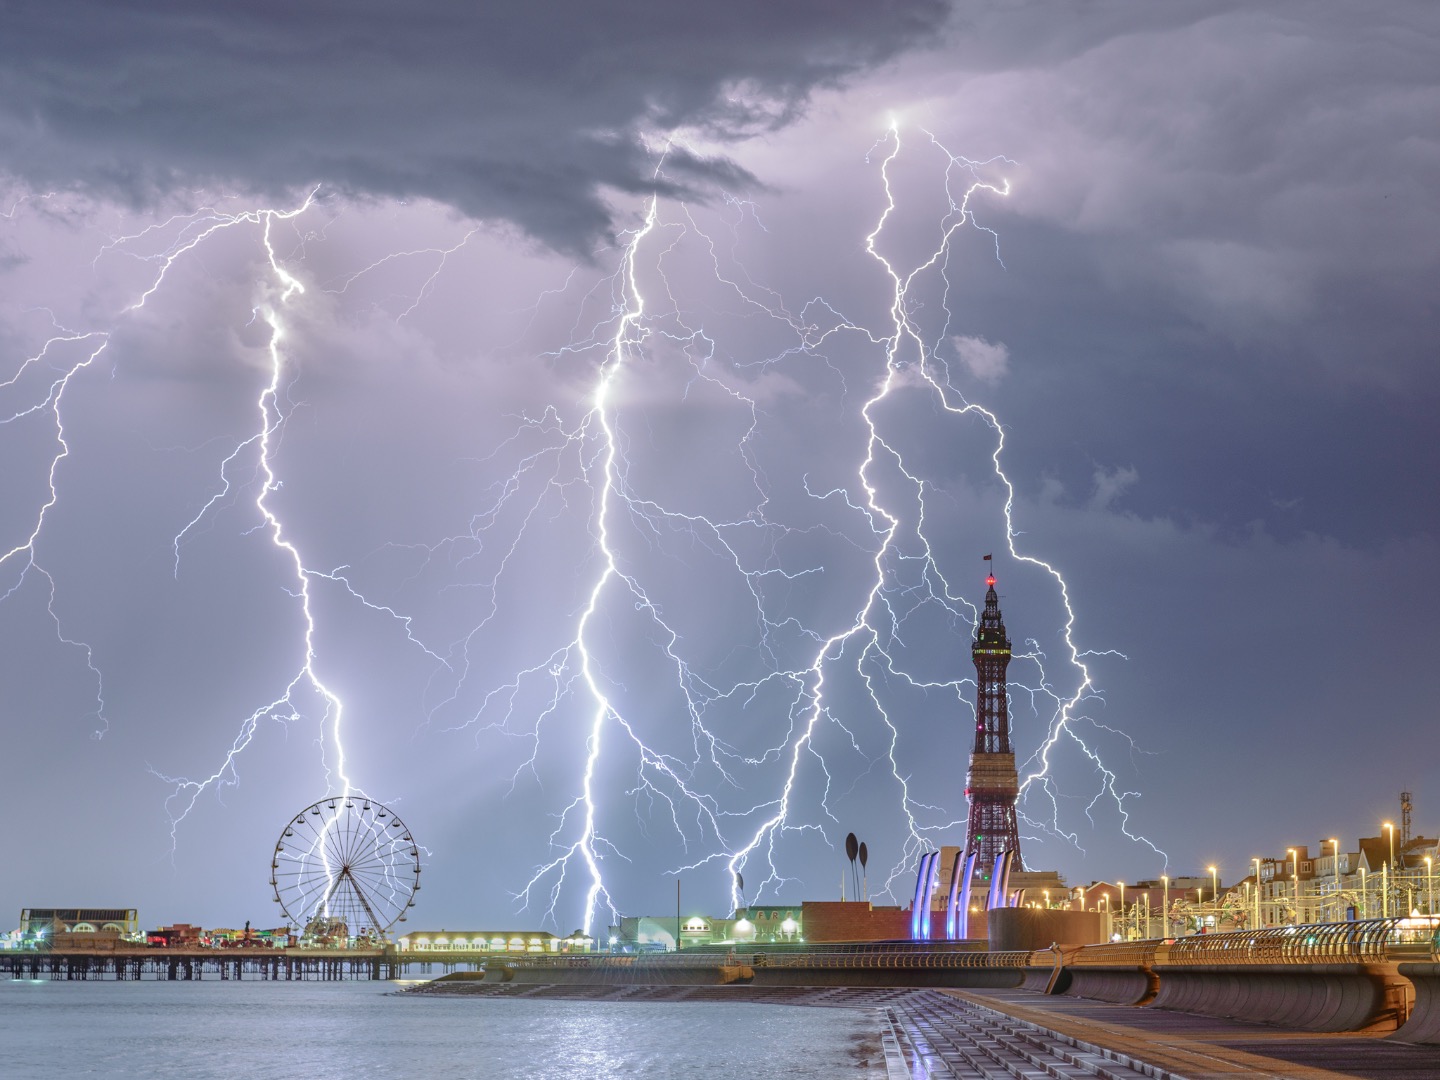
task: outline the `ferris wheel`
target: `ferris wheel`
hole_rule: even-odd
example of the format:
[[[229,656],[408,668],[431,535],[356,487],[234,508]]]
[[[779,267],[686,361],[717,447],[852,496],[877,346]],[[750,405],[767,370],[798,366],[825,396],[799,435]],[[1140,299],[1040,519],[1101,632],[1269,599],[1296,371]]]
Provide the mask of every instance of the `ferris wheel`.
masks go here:
[[[307,807],[290,820],[276,844],[271,866],[271,884],[282,910],[308,937],[334,943],[348,939],[378,939],[413,906],[420,875],[419,849],[405,823],[379,802],[353,795],[329,797]]]

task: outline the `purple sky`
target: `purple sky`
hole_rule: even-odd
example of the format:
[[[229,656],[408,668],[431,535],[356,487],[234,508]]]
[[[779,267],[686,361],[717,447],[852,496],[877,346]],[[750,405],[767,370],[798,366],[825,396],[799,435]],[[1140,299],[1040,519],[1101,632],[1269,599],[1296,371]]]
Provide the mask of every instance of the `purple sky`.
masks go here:
[[[582,925],[596,858],[610,902],[625,915],[670,910],[677,869],[690,907],[722,913],[738,866],[751,899],[835,898],[852,829],[870,848],[870,889],[905,898],[920,845],[962,842],[971,713],[970,621],[991,551],[1011,638],[1013,739],[1023,760],[1056,736],[1023,803],[1026,862],[1080,881],[1190,873],[1213,863],[1232,881],[1253,856],[1377,830],[1408,788],[1424,832],[1436,830],[1440,791],[1427,758],[1439,685],[1436,471],[1440,21],[1431,4],[1308,3],[869,4],[524,6],[484,17],[375,1],[332,7],[243,2],[217,14],[167,2],[12,7],[0,55],[0,635],[0,707],[10,868],[0,879],[0,908],[87,903],[139,906],[143,922],[273,923],[266,862],[287,817],[346,781],[400,812],[428,853],[412,925]]]

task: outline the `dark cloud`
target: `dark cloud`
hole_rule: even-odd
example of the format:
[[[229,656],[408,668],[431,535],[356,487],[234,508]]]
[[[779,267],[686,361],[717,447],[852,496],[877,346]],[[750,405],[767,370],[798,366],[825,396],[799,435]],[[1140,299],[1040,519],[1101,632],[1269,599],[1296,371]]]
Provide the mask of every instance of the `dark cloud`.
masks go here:
[[[478,218],[507,218],[554,247],[585,251],[609,229],[604,190],[654,189],[656,153],[644,136],[688,127],[708,139],[728,139],[775,126],[793,115],[812,90],[880,62],[938,30],[947,12],[942,1],[679,4],[661,2],[459,5],[443,0],[417,2],[192,4],[162,0],[118,5],[101,1],[58,5],[20,2],[5,5],[6,32],[0,47],[0,166],[36,186],[76,186],[136,200],[179,185],[220,183],[272,190],[323,181],[377,196],[436,198]],[[748,177],[726,159],[674,149],[667,158],[661,191],[677,192],[744,183]]]

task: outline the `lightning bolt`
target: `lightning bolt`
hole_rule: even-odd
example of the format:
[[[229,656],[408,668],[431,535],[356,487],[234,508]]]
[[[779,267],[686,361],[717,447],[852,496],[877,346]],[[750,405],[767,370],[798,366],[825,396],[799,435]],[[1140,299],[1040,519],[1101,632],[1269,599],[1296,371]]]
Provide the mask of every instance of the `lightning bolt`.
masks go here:
[[[65,396],[73,381],[94,364],[110,343],[110,335],[102,332],[75,333],[58,328],[61,332],[47,340],[36,354],[23,360],[12,377],[0,385],[0,393],[14,391],[18,397],[30,389],[30,399],[21,403],[0,425],[18,425],[28,417],[44,414],[53,422],[56,449],[45,472],[47,493],[37,510],[27,536],[0,556],[0,569],[19,566],[18,573],[0,596],[0,604],[12,599],[32,575],[44,579],[47,610],[58,642],[82,652],[95,686],[95,708],[93,714],[99,726],[92,732],[95,738],[103,737],[109,726],[105,711],[103,675],[94,663],[94,650],[88,643],[67,636],[56,608],[56,580],[38,559],[38,548],[48,517],[59,500],[58,475],[69,453],[63,407]],[[39,396],[25,384],[32,371],[40,375]],[[48,382],[44,382],[45,371],[59,369],[59,374]],[[60,359],[62,353],[79,351],[75,359]],[[78,351],[65,348],[78,345]]]
[[[1079,675],[1069,696],[1055,693],[1049,686],[1038,649],[1020,656],[1035,661],[1040,668],[1042,688],[1056,703],[1045,738],[1021,768],[1029,770],[1019,785],[1018,805],[1023,806],[1032,790],[1042,790],[1050,802],[1050,821],[1037,822],[1021,813],[1021,818],[1078,845],[1076,834],[1061,827],[1050,754],[1063,739],[1073,742],[1092,763],[1102,781],[1086,809],[1087,817],[1099,799],[1109,796],[1116,806],[1124,836],[1148,847],[1168,863],[1168,856],[1145,835],[1132,832],[1126,800],[1140,794],[1116,789],[1116,774],[1105,765],[1099,752],[1087,744],[1077,731],[1078,710],[1084,701],[1096,696],[1092,674],[1084,659],[1094,650],[1081,651],[1075,640],[1076,617],[1067,581],[1056,565],[1020,548],[1015,520],[1015,489],[1002,464],[1006,431],[993,411],[966,399],[951,383],[944,367],[936,368],[936,344],[925,342],[910,318],[909,291],[919,275],[937,265],[944,269],[956,229],[974,221],[969,211],[970,198],[979,190],[1008,196],[1008,184],[999,188],[974,178],[977,169],[991,162],[975,162],[949,152],[932,134],[929,139],[948,159],[946,189],[950,191],[949,177],[956,171],[973,177],[959,199],[950,199],[950,215],[942,224],[942,241],[928,259],[902,278],[873,245],[885,218],[867,240],[869,252],[883,263],[894,284],[895,340],[908,339],[917,353],[919,371],[945,411],[955,415],[978,414],[996,436],[991,457],[993,472],[1005,490],[1004,520],[1007,548],[1012,558],[1040,569],[1054,581],[1066,616],[1060,632],[1070,669]],[[896,207],[887,169],[901,150],[898,129],[890,128],[893,149],[882,165],[888,216]],[[945,277],[946,317],[941,332],[942,338],[950,326],[949,279]],[[1000,258],[998,233],[976,223],[995,240],[997,262]],[[890,375],[884,385],[871,406],[889,391]],[[923,494],[923,486],[915,479],[917,494]],[[895,371],[893,350],[889,372]]]
[[[1097,695],[1062,571],[1018,542],[1014,488],[1003,467],[1006,433],[997,415],[956,389],[942,351],[952,321],[950,259],[962,232],[981,232],[1000,260],[998,233],[975,219],[977,200],[1007,197],[1006,159],[967,160],[928,138],[944,162],[945,207],[926,253],[907,264],[888,251],[900,201],[891,175],[905,148],[894,126],[873,147],[884,207],[859,246],[883,283],[886,316],[876,330],[821,296],[797,308],[746,270],[736,250],[742,224],[765,230],[755,203],[727,197],[719,217],[731,243],[686,205],[651,194],[618,246],[613,271],[568,270],[562,285],[541,295],[534,309],[576,297],[570,339],[537,359],[586,389],[572,405],[561,397],[523,415],[480,462],[501,462],[500,477],[460,533],[427,545],[392,545],[419,558],[407,582],[435,572],[469,612],[466,631],[451,636],[353,584],[349,566],[315,569],[291,537],[277,495],[284,481],[275,454],[292,410],[286,315],[307,300],[300,219],[318,212],[316,191],[292,209],[198,210],[115,239],[96,258],[126,255],[154,269],[117,321],[143,309],[175,266],[222,232],[255,229],[267,277],[253,315],[268,332],[268,369],[248,434],[229,445],[201,507],[172,537],[175,574],[195,533],[242,492],[253,491],[253,533],[277,549],[303,641],[294,665],[265,702],[241,717],[217,767],[195,778],[165,774],[171,839],[202,796],[239,782],[239,763],[263,723],[314,723],[327,783],[349,796],[343,701],[322,675],[315,591],[328,587],[393,620],[436,670],[418,739],[462,732],[513,747],[509,788],[536,785],[553,801],[547,853],[513,897],[558,924],[564,899],[575,894],[583,931],[621,906],[605,863],[626,858],[611,803],[628,804],[646,839],[679,846],[670,873],[724,873],[736,907],[741,873],[763,867],[754,899],[786,887],[787,839],[833,845],[837,802],[871,779],[894,790],[901,843],[882,893],[938,838],[964,824],[954,789],[932,795],[914,786],[908,761],[926,741],[888,694],[892,685],[951,696],[961,709],[973,678],[923,676],[904,656],[921,612],[972,628],[978,613],[948,578],[930,517],[937,490],[905,452],[897,398],[923,393],[937,414],[990,433],[990,468],[1005,494],[1002,525],[1011,557],[1049,576],[1064,607],[1062,690],[1051,681],[1038,645],[1024,654],[1040,674],[1037,686],[1015,685],[1050,714],[1020,790],[1047,808],[1026,823],[1079,844],[1063,821],[1054,761],[1061,746],[1076,745],[1100,779],[1086,812],[1106,797],[1117,805],[1125,835],[1150,843],[1131,827],[1127,792],[1080,729],[1106,730],[1083,711]],[[764,393],[788,379],[825,379],[847,400],[860,366],[859,408],[845,405],[860,437],[845,479],[802,477],[800,509],[777,500]],[[720,402],[736,433],[725,463],[747,479],[741,499],[667,490],[653,482],[646,382],[683,373],[682,401]],[[91,648],[63,633],[56,611],[56,585],[37,557],[68,451],[62,405],[67,387],[104,353],[114,327],[83,333],[60,329],[0,390],[27,386],[63,352],[58,376],[1,424],[44,413],[57,433],[48,491],[27,532],[0,559],[18,570],[1,603],[33,575],[46,583],[58,637],[83,652],[96,681],[97,715],[104,722],[103,684]],[[514,648],[524,657],[500,678],[483,659],[510,624],[533,542],[567,526],[584,535],[566,572],[579,590],[567,620]],[[338,297],[372,271],[425,265],[396,320],[412,317],[476,229],[449,243],[408,247],[331,278],[318,290]],[[687,562],[725,581],[723,602],[752,628],[720,653],[706,641]],[[831,585],[842,614],[796,599],[837,570],[812,542],[865,567],[856,583]],[[734,354],[719,329],[737,319],[761,329],[765,347]],[[275,237],[281,225],[297,229],[299,254],[279,255]],[[939,293],[939,328],[921,320],[926,300]],[[845,788],[835,754],[852,774]]]
[[[162,285],[174,262],[220,231],[244,224],[260,226],[260,241],[278,293],[265,301],[252,313],[268,327],[269,378],[256,399],[257,426],[251,435],[237,443],[220,465],[220,488],[173,538],[177,576],[184,540],[231,493],[230,472],[247,453],[252,454],[256,493],[253,502],[259,521],[252,531],[262,534],[282,553],[293,575],[291,594],[296,601],[303,630],[303,660],[278,695],[246,716],[218,768],[201,779],[170,776],[153,769],[156,776],[174,787],[165,805],[170,816],[172,852],[179,826],[207,790],[238,782],[237,761],[266,717],[288,723],[303,719],[306,711],[295,699],[303,687],[320,702],[319,728],[329,734],[322,739],[322,762],[329,787],[338,778],[341,795],[348,797],[354,789],[347,771],[343,733],[343,702],[318,674],[312,588],[314,577],[273,506],[272,497],[282,486],[274,461],[275,446],[287,415],[282,397],[285,379],[283,311],[293,298],[305,295],[304,284],[282,264],[275,250],[273,230],[277,222],[292,222],[312,208],[317,193],[313,190],[300,205],[288,210],[265,209],[211,219],[164,252],[154,282],[128,310],[138,310]]]
[[[205,792],[239,782],[238,761],[266,718],[290,724],[317,710],[322,765],[328,787],[337,787],[344,796],[358,790],[347,772],[343,701],[319,674],[313,588],[318,581],[335,582],[361,602],[402,622],[411,641],[408,619],[386,606],[372,604],[353,589],[340,571],[311,570],[289,535],[272,499],[283,485],[274,456],[287,415],[283,314],[288,306],[307,292],[304,283],[287,268],[276,248],[276,226],[297,221],[316,207],[318,188],[291,209],[261,208],[230,212],[210,206],[171,216],[137,232],[114,237],[97,251],[95,262],[120,254],[151,269],[135,296],[119,310],[112,327],[84,332],[60,328],[0,386],[0,392],[25,393],[45,371],[60,372],[0,424],[17,424],[33,415],[46,414],[54,427],[57,449],[48,465],[48,492],[35,514],[27,536],[0,555],[0,566],[19,565],[19,572],[0,597],[0,603],[10,599],[32,575],[43,579],[48,595],[47,606],[60,642],[81,649],[96,685],[97,738],[108,728],[103,699],[103,679],[91,646],[66,635],[56,609],[57,584],[38,558],[48,517],[61,498],[61,473],[71,448],[66,439],[65,403],[67,390],[104,354],[118,325],[141,311],[164,286],[175,266],[224,233],[251,228],[258,233],[258,249],[271,276],[252,317],[268,329],[268,378],[255,400],[256,424],[251,434],[236,443],[220,463],[218,488],[173,539],[175,574],[180,574],[183,546],[195,529],[229,499],[237,486],[253,486],[256,523],[250,531],[263,536],[283,555],[293,577],[287,590],[294,599],[304,636],[298,668],[274,697],[245,716],[217,768],[200,778],[173,776],[151,766],[151,772],[173,788],[165,801],[173,856],[180,826]],[[5,216],[13,217],[23,200]],[[303,692],[311,701],[298,701]]]

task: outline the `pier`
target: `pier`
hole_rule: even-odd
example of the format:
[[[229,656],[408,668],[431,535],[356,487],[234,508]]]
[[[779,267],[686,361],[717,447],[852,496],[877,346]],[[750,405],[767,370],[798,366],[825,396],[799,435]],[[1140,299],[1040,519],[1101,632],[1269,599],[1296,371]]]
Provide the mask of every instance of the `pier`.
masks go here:
[[[149,980],[172,981],[229,980],[296,981],[335,981],[351,979],[401,979],[405,959],[395,951],[377,950],[224,949],[143,949],[104,951],[0,951],[0,977],[15,980],[116,981]]]

